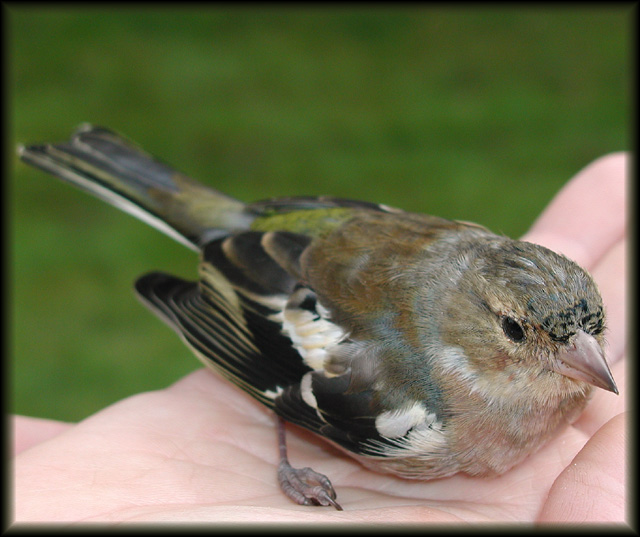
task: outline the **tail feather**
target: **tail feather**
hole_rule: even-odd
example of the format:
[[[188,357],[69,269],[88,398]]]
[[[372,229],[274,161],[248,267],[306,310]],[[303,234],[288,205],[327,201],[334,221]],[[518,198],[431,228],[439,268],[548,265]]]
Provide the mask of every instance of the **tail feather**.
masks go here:
[[[22,160],[82,189],[144,221],[194,250],[199,250],[202,244],[224,235],[235,229],[247,229],[255,217],[254,213],[243,203],[191,179],[146,153],[129,141],[106,128],[83,125],[75,132],[70,141],[57,144],[23,146],[19,148],[19,155]]]

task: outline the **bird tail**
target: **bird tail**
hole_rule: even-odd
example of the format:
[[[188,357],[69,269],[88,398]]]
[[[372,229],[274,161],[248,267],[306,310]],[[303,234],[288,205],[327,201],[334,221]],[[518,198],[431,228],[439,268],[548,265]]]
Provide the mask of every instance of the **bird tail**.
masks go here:
[[[86,124],[79,127],[67,143],[21,146],[18,152],[22,160],[82,189],[144,221],[194,250],[199,250],[201,245],[213,239],[227,235],[234,229],[247,229],[256,216],[244,203],[206,186],[182,174],[143,151],[131,142],[105,128]]]

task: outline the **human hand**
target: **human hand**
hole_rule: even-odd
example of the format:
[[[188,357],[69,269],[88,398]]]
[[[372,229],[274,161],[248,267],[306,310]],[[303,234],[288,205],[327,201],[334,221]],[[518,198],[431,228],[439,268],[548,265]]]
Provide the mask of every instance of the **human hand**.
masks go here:
[[[277,445],[273,416],[259,404],[208,371],[199,370],[164,390],[140,394],[112,405],[76,425],[53,424],[15,418],[17,444],[28,431],[36,442],[15,457],[15,521],[141,521],[280,522],[287,521],[401,523],[445,522],[624,521],[624,404],[625,382],[622,356],[625,352],[625,155],[606,156],[585,169],[556,197],[525,238],[565,254],[592,272],[600,288],[608,312],[608,356],[621,396],[598,389],[580,420],[526,461],[500,477],[490,479],[459,476],[427,482],[411,481],[372,472],[311,434],[292,426],[289,438],[289,456],[293,465],[307,465],[331,477],[345,511],[297,506],[282,495],[276,479]]]

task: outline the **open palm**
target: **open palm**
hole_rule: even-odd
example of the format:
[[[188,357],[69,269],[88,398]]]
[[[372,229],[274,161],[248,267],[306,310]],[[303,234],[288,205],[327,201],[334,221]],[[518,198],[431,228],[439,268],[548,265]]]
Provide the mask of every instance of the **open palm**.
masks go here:
[[[621,396],[598,390],[584,413],[575,424],[520,465],[496,479],[459,476],[432,481],[411,481],[372,472],[313,434],[288,425],[289,459],[294,466],[309,466],[331,478],[344,511],[295,505],[281,493],[275,476],[278,457],[275,418],[268,410],[206,369],[198,370],[164,390],[133,395],[74,425],[19,417],[14,419],[16,445],[14,515],[15,521],[137,522],[141,521],[256,522],[321,522],[400,523],[447,522],[624,521],[624,471],[625,325],[625,155],[617,154],[601,158],[579,174],[562,190],[524,238],[562,252],[592,272],[600,288],[608,312],[608,356]]]

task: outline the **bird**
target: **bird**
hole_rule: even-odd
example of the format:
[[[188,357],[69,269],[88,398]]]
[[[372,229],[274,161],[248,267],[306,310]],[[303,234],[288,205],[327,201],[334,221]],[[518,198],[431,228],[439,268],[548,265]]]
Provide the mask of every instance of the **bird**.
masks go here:
[[[198,281],[189,281],[161,272],[151,272],[138,278],[134,288],[140,300],[176,332],[201,362],[276,413],[279,451],[277,479],[284,494],[298,504],[341,507],[329,478],[309,468],[294,468],[287,459],[285,422],[306,428],[346,452],[369,469],[410,479],[437,479],[460,473],[475,476],[495,476],[506,472],[541,447],[580,415],[596,388],[619,393],[603,352],[606,323],[602,298],[591,275],[573,261],[542,246],[498,235],[478,224],[405,211],[382,204],[325,196],[280,197],[245,203],[178,172],[125,137],[105,127],[82,124],[66,142],[19,146],[19,158],[141,219],[199,254]]]

